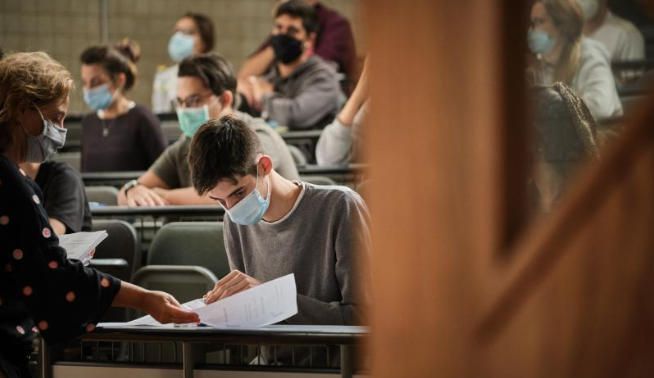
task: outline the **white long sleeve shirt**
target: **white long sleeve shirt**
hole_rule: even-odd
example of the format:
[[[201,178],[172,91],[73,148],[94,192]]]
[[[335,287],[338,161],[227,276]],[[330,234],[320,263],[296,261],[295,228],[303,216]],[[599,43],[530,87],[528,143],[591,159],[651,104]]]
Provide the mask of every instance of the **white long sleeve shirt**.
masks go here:
[[[602,43],[607,50],[611,61],[618,61],[641,60],[645,59],[645,45],[643,36],[639,30],[630,22],[613,14],[609,11],[602,25],[591,34],[588,37]]]
[[[177,84],[177,78],[179,65],[174,65],[159,71],[155,76],[153,84],[152,99],[152,113],[168,113],[174,111],[173,104],[176,98]]]
[[[365,103],[356,114],[350,127],[344,126],[337,118],[330,124],[324,128],[316,146],[316,158],[318,165],[329,166],[349,164],[352,160],[356,160],[358,151],[358,147],[361,125],[367,112],[368,103]]]
[[[581,53],[578,71],[574,77],[570,86],[584,101],[595,120],[602,120],[620,116],[623,114],[622,104],[618,95],[614,78],[609,61],[608,52],[601,43],[589,38],[581,38]],[[539,84],[549,85],[553,84],[553,76],[554,70],[551,65],[538,72],[538,80]]]

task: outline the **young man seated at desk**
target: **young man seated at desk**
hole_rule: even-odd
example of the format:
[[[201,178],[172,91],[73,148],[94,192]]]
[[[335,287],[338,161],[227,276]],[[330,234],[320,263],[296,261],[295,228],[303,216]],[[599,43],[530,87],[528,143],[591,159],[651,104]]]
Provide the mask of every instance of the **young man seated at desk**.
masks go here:
[[[294,273],[297,287],[298,314],[286,321],[292,324],[351,325],[361,324],[361,312],[369,300],[369,278],[365,272],[369,265],[369,216],[367,206],[359,195],[348,187],[332,186],[317,186],[304,182],[287,180],[275,171],[273,158],[263,153],[255,134],[241,120],[229,116],[207,122],[193,138],[189,156],[193,185],[198,193],[220,203],[228,215],[224,219],[224,239],[231,272],[220,280],[205,296],[205,302],[210,303],[287,274]]]
[[[282,138],[261,119],[233,110],[236,81],[230,63],[217,54],[209,53],[187,58],[180,63],[178,72],[177,89],[177,113],[181,130],[183,134],[177,142],[167,148],[146,173],[137,179],[129,182],[121,188],[118,198],[118,205],[139,206],[188,205],[210,204],[214,202],[199,196],[191,186],[190,172],[187,161],[191,138],[200,126],[208,120],[226,115],[233,115],[242,120],[255,134],[265,152],[276,158],[276,167],[282,175],[290,179],[297,179],[299,175],[289,150]]]

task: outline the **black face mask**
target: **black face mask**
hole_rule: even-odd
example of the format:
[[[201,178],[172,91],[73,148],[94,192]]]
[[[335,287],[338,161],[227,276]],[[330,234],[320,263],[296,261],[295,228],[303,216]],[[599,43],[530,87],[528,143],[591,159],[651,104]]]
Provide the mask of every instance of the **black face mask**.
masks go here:
[[[303,51],[303,42],[285,34],[273,35],[270,42],[274,52],[276,60],[277,60],[284,64],[288,64],[299,58]]]

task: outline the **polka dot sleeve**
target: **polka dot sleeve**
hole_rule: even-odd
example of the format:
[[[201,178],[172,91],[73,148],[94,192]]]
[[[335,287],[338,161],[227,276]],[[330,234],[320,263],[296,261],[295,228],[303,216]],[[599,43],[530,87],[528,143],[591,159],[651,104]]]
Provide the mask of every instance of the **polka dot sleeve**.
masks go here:
[[[15,165],[4,157],[0,157],[0,242],[0,315],[4,306],[25,308],[31,323],[22,320],[13,325],[5,324],[8,320],[0,320],[3,329],[14,329],[18,338],[29,332],[40,332],[48,342],[57,342],[70,339],[84,332],[90,332],[112,302],[120,287],[120,281],[111,276],[83,266],[80,262],[67,259],[65,250],[60,247],[56,236],[48,223],[47,215],[41,204],[41,193],[37,186],[20,172]]]

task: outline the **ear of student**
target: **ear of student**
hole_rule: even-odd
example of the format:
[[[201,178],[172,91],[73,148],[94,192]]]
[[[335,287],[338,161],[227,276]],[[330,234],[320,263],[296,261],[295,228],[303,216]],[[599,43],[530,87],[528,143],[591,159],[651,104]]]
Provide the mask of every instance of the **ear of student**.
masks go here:
[[[122,73],[118,73],[115,77],[115,81],[114,83],[117,89],[118,88],[122,89],[124,88],[127,81],[127,79],[126,74],[121,72]]]
[[[268,155],[262,155],[260,159],[259,160],[258,164],[260,172],[261,172],[266,175],[270,173],[273,167],[271,157]]]
[[[225,107],[233,107],[234,95],[231,90],[225,90],[219,97],[222,106]]]

